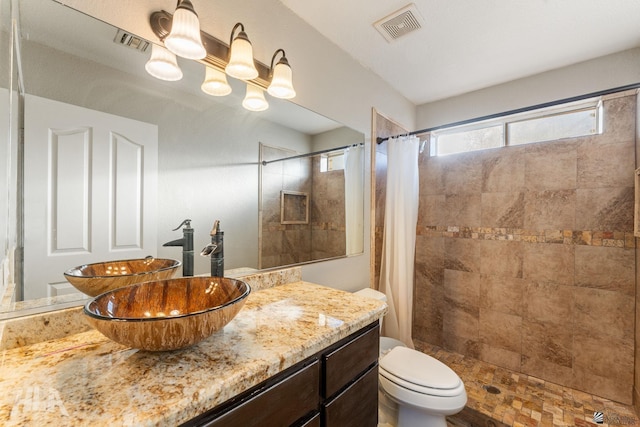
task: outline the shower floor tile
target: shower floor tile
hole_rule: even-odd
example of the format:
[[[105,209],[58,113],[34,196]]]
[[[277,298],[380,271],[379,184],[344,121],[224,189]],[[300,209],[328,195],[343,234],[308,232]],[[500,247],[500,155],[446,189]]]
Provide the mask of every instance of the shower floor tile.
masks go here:
[[[557,427],[640,426],[640,419],[635,413],[633,407],[619,403],[513,371],[442,349],[420,341],[413,340],[417,349],[443,362],[457,373],[465,383],[468,397],[467,407],[460,413],[447,419],[448,427]],[[600,425],[593,420],[595,411],[603,412],[603,421]]]

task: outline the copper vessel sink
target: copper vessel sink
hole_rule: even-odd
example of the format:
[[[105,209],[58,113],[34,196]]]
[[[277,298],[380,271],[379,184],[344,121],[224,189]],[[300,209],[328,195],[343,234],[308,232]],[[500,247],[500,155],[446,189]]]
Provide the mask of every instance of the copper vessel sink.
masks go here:
[[[85,305],[84,311],[90,324],[107,337],[121,344],[134,348],[152,351],[175,350],[193,345],[205,339],[224,326],[236,316],[243,306],[250,291],[249,285],[242,281],[228,278],[214,277],[186,277],[141,283],[110,291],[95,297]]]
[[[182,264],[179,260],[148,257],[146,258],[110,261],[88,264],[72,268],[64,272],[65,278],[78,290],[90,296],[94,297],[108,291],[133,284],[147,281],[168,279],[174,276],[178,268]]]

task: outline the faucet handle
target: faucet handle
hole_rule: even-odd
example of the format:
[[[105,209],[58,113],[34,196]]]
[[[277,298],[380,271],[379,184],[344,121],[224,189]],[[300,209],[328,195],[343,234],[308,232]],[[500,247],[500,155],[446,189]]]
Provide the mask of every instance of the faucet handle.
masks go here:
[[[185,219],[183,222],[174,229],[171,231],[176,231],[182,227],[184,224],[185,228],[186,229],[190,229],[191,227],[190,225],[191,219]]]
[[[209,244],[203,248],[200,254],[202,256],[206,257],[213,253],[216,249],[217,249],[218,245],[212,243],[210,244]]]

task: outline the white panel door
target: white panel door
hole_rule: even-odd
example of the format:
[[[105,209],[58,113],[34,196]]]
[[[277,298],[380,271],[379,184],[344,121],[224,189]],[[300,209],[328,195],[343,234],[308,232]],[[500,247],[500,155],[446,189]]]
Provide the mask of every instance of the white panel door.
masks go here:
[[[101,261],[142,257],[157,254],[157,126],[125,118],[26,94],[25,99],[24,168],[24,299],[57,296],[77,291],[64,279],[63,272],[71,267]]]

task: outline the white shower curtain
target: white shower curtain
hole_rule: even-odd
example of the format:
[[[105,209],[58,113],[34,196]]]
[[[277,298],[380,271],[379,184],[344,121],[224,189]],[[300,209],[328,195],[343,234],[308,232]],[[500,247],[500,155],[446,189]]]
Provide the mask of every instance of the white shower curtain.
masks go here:
[[[417,219],[418,215],[419,185],[418,159],[419,153],[419,138],[414,136],[404,136],[387,140],[387,173],[384,230],[379,290],[386,294],[389,308],[383,323],[383,334],[401,341],[413,349],[413,344],[411,335],[415,247]]]
[[[363,173],[364,155],[364,146],[355,146],[346,150],[345,154],[346,158],[345,163],[345,206],[346,216],[345,220],[346,230],[346,255],[362,253],[364,248],[364,238],[363,234],[364,230],[363,222],[364,214],[364,177]]]

